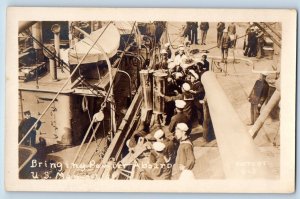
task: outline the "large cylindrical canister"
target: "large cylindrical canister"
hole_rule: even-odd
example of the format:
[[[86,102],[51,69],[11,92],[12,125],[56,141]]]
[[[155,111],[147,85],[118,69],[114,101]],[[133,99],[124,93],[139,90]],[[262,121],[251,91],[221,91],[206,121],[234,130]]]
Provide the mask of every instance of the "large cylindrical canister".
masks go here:
[[[153,112],[156,113],[160,114],[164,113],[165,102],[163,97],[160,96],[160,94],[165,94],[166,81],[167,73],[160,71],[155,71],[153,75],[153,90],[157,92],[153,92]]]
[[[142,88],[143,93],[144,105],[145,110],[152,110],[153,106],[153,99],[152,95],[153,91],[153,70],[142,70],[138,73],[140,73],[140,77]]]

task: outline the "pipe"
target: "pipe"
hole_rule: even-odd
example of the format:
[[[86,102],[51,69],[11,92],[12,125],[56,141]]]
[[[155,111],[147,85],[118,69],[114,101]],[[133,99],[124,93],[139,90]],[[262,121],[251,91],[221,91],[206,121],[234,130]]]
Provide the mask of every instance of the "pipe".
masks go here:
[[[56,65],[58,66],[56,67],[60,67],[60,60],[59,62],[60,58],[60,32],[61,28],[59,24],[56,24],[52,25],[51,29],[54,34],[54,45],[56,53],[57,58],[58,57]]]
[[[129,92],[130,96],[130,100],[132,100],[132,89],[131,80],[132,82],[130,75],[125,71],[119,69],[116,71],[124,74],[128,77],[129,81],[129,86],[130,94]]]
[[[35,50],[36,54],[36,62],[39,63],[43,61],[44,60],[43,49],[41,45],[39,45],[39,43],[43,44],[42,37],[42,23],[40,22],[35,23],[32,27],[32,36],[39,42],[33,42],[33,46]]]
[[[47,50],[44,49],[44,55],[49,58],[49,65],[50,75],[53,81],[57,81],[57,67],[55,57],[56,51],[52,45],[50,45],[46,48]]]
[[[249,133],[247,131],[244,125],[221,87],[218,82],[213,72],[209,71],[203,74],[201,78],[206,94],[209,110],[215,133],[222,161],[224,171],[226,178],[243,179],[266,178],[272,178],[272,177],[267,160],[263,156],[258,149]]]
[[[252,127],[249,131],[249,134],[253,136],[252,137],[254,140],[255,138],[258,134],[259,131],[263,125],[265,121],[269,115],[270,113],[273,109],[279,102],[281,97],[280,92],[280,79],[278,79],[276,83],[276,89],[272,96],[266,105],[262,110],[259,116]]]
[[[19,31],[18,32],[20,33],[24,31],[25,30],[30,27],[38,21],[22,21],[20,22],[19,23]]]

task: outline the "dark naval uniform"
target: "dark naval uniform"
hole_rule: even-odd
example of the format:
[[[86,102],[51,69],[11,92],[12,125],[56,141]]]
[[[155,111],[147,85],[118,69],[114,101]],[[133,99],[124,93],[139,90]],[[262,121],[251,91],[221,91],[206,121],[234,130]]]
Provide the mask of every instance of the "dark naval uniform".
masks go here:
[[[175,131],[175,129],[178,123],[186,123],[190,128],[190,124],[189,126],[190,122],[188,116],[183,112],[179,112],[171,118],[171,121],[169,127],[169,131],[172,133],[176,132]]]
[[[193,148],[193,146],[190,140],[188,139],[181,141],[177,152],[176,163],[178,165],[182,165],[188,170],[192,170],[194,166],[195,162],[195,158]]]
[[[191,90],[195,91],[195,93],[193,93],[194,99],[194,105],[196,108],[193,113],[197,116],[200,123],[202,126],[203,120],[203,107],[201,103],[200,104],[200,100],[203,100],[205,94],[203,86],[201,82],[200,81],[196,81],[192,83],[190,83],[191,87]]]
[[[183,112],[185,113],[189,120],[190,121],[192,116],[192,112],[194,105],[193,107],[194,98],[192,94],[188,92],[184,92],[183,94],[179,94],[176,96],[165,96],[165,100],[168,101],[174,100],[172,101],[179,100],[184,100],[186,103],[185,108],[184,106]]]
[[[249,101],[251,104],[251,124],[253,124],[259,116],[261,107],[265,101],[268,96],[269,85],[268,84],[266,80],[260,80],[260,79],[256,81],[254,86],[249,96]],[[260,104],[260,107],[257,105]]]
[[[152,165],[152,168],[149,168],[145,169],[144,176],[143,174],[142,179],[153,180],[169,180],[171,177],[172,172],[172,168],[168,168],[166,158],[163,154],[158,154],[154,157],[153,155],[151,162],[150,160],[150,164]]]
[[[167,138],[163,140],[162,143],[165,144],[165,148],[164,153],[165,155],[168,159],[167,163],[173,164],[175,163],[176,155],[177,150],[176,149],[175,151],[176,147],[173,141],[174,140],[171,140]]]
[[[37,120],[36,118],[32,117],[28,118],[30,119],[26,119],[26,118],[22,120],[19,126],[19,141],[23,140],[22,139],[26,134],[30,128],[34,125]],[[35,128],[31,131],[22,144],[33,146],[35,146],[36,132],[40,127],[41,126],[41,122],[39,120]]]

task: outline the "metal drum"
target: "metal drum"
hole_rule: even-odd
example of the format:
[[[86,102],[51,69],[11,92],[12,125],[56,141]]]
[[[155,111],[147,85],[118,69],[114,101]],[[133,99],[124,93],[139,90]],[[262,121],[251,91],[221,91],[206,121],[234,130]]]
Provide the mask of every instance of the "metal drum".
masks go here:
[[[160,114],[164,113],[165,102],[164,98],[159,95],[161,92],[161,94],[165,94],[165,90],[166,84],[167,73],[166,73],[162,71],[155,71],[155,73],[153,75],[153,90],[158,91],[153,93],[153,112],[156,113]]]
[[[145,110],[152,110],[153,106],[153,99],[152,95],[153,91],[153,70],[142,70],[138,73],[140,73],[140,79],[142,87],[143,92],[144,106]]]

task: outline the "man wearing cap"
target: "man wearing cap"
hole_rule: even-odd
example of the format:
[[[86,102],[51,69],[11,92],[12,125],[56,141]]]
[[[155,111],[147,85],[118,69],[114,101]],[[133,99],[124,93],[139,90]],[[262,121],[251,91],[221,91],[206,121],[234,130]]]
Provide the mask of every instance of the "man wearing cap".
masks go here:
[[[228,34],[228,32],[225,28],[223,31],[223,35],[221,39],[221,43],[220,43],[222,55],[222,63],[225,63],[223,62],[227,63],[228,51],[229,46],[230,48],[230,42],[231,42],[230,38]]]
[[[36,135],[41,125],[41,123],[39,120],[36,124],[37,119],[33,117],[31,117],[31,115],[30,111],[25,111],[24,113],[25,117],[21,122],[19,125],[19,142],[22,140],[25,135],[27,136],[24,141],[21,143],[23,144],[34,147],[36,144]],[[34,124],[35,124],[34,128],[32,129],[28,135],[25,134],[31,129]]]
[[[217,44],[218,48],[220,48],[221,40],[223,33],[224,28],[225,30],[225,23],[223,22],[218,22],[217,27]]]
[[[198,119],[200,125],[201,124],[202,126],[203,120],[203,108],[201,102],[200,104],[200,100],[203,100],[204,96],[205,95],[203,86],[199,79],[199,75],[193,70],[189,70],[190,76],[191,76],[190,80],[191,88],[190,92],[193,94],[194,98],[194,107],[196,107],[196,110],[194,110],[194,116],[195,114]]]
[[[164,97],[165,101],[168,101],[183,100],[187,103],[186,104],[184,108],[183,111],[187,116],[189,119],[190,120],[192,116],[193,103],[194,99],[193,95],[189,92],[191,89],[190,85],[188,83],[184,83],[182,86],[182,94],[179,94],[175,96],[167,96],[161,93],[158,94],[162,97]],[[156,91],[154,92],[158,92],[160,91]]]
[[[207,32],[209,28],[209,23],[207,22],[202,22],[200,23],[201,37],[201,45],[206,45],[206,40]]]
[[[248,98],[248,100],[251,104],[251,110],[250,108],[251,116],[251,121],[249,124],[249,125],[253,125],[258,117],[259,116],[261,107],[265,101],[267,99],[268,95],[269,86],[266,80],[267,73],[263,73],[261,75],[260,73],[260,78],[256,81],[252,90]]]
[[[164,49],[162,49],[160,53],[161,57],[161,62],[155,65],[155,69],[153,70],[158,70],[162,69],[164,70],[168,69],[168,58],[167,54],[168,55],[166,50]]]
[[[191,122],[190,122],[188,117],[183,111],[186,105],[186,102],[183,100],[175,100],[175,104],[176,108],[175,110],[176,114],[171,118],[171,121],[169,127],[169,132],[174,133],[175,131],[176,125],[179,123],[184,123],[189,124],[190,128],[191,126]]]
[[[176,66],[181,65],[182,61],[182,60],[187,58],[185,54],[185,50],[184,46],[180,46],[179,49],[178,53],[175,57],[174,62]]]
[[[143,169],[141,173],[142,179],[151,180],[169,180],[171,177],[172,172],[172,168],[169,167],[167,163],[168,158],[164,155],[165,145],[164,143],[160,142],[154,142],[152,146],[153,150],[153,152],[155,155],[155,159],[153,163],[150,164],[152,165],[148,165],[148,168]]]
[[[194,166],[195,162],[195,158],[193,149],[193,145],[191,141],[187,135],[188,127],[185,123],[178,123],[176,127],[175,134],[176,139],[179,141],[179,146],[177,151],[176,164],[178,166],[179,170],[179,172],[182,172],[184,170],[192,170]]]
[[[165,133],[161,128],[154,133],[154,138],[155,138],[157,142],[162,142],[165,146],[164,155],[168,158],[167,163],[174,164],[176,156],[177,148],[174,143],[173,140],[167,139]]]

